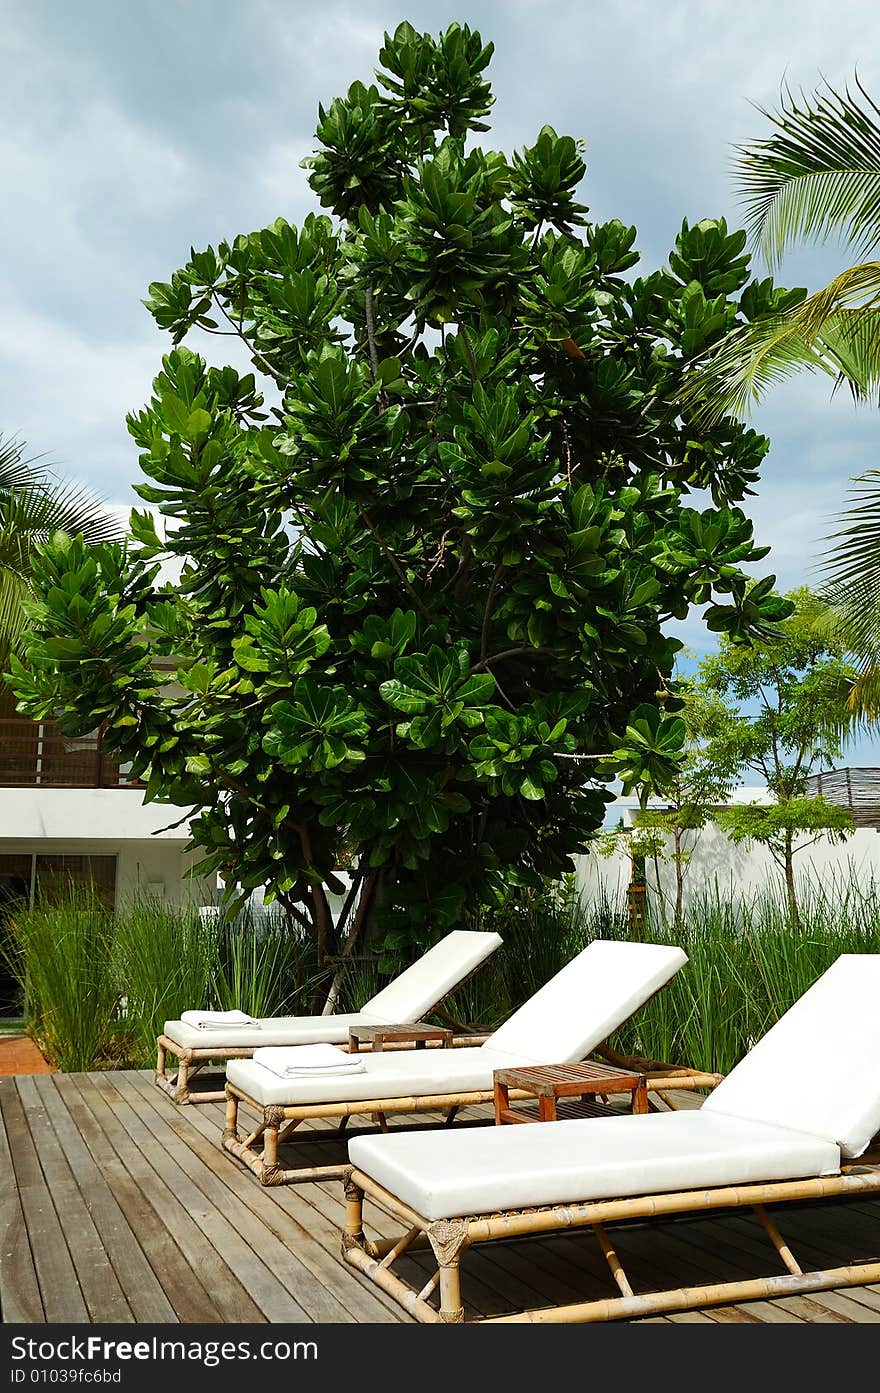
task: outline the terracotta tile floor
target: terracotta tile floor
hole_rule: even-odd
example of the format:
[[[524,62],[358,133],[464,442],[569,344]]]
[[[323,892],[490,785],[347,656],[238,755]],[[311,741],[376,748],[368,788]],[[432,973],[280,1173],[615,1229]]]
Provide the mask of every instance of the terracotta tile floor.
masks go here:
[[[0,1076],[48,1074],[53,1072],[32,1040],[26,1036],[0,1037]]]

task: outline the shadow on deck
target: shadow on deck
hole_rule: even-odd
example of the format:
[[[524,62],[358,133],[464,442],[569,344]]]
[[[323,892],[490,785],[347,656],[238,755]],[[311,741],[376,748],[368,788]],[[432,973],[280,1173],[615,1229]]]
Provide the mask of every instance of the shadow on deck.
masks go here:
[[[341,1261],[342,1186],[338,1181],[266,1190],[219,1148],[223,1109],[214,1103],[177,1109],[144,1071],[0,1079],[0,1313],[4,1322],[408,1322],[403,1311]],[[503,1243],[470,1254],[464,1270],[465,1302],[479,1315],[609,1294],[608,1270],[593,1240],[582,1232],[537,1241]],[[758,1225],[749,1215],[727,1215],[666,1224],[662,1244],[651,1226],[628,1228],[616,1244],[632,1277],[644,1287],[742,1278],[773,1270],[773,1256]],[[880,1201],[854,1201],[789,1210],[785,1237],[817,1266],[880,1250]],[[698,1311],[664,1318],[676,1322],[880,1322],[880,1286]],[[345,1160],[345,1142],[329,1140],[287,1147],[292,1164]],[[419,1256],[409,1259],[415,1279]],[[486,1111],[471,1109],[473,1121]]]

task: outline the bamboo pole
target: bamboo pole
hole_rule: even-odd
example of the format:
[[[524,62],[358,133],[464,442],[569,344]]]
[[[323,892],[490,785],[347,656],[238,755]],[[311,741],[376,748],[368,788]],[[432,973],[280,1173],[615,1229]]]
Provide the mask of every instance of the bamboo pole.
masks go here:
[[[377,1286],[391,1296],[410,1314],[420,1321],[426,1323],[438,1323],[441,1316],[393,1272],[382,1266],[357,1245],[344,1248],[344,1260],[364,1274]]]
[[[716,1305],[771,1299],[838,1288],[876,1283],[880,1278],[880,1262],[819,1271],[685,1288],[522,1312],[507,1316],[487,1318],[487,1323],[587,1323],[636,1318]]]
[[[794,1275],[802,1274],[802,1269],[797,1262],[775,1223],[762,1204],[757,1204],[753,1207],[755,1213],[787,1269]]]
[[[624,1296],[633,1296],[633,1291],[619,1257],[602,1224],[597,1224],[593,1227],[601,1249],[617,1285]]]

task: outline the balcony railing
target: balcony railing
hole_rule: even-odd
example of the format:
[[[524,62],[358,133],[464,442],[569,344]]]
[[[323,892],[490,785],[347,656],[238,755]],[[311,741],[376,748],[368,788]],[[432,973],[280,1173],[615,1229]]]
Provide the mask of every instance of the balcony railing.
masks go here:
[[[55,721],[36,722],[23,718],[0,718],[0,788],[22,787],[91,788],[141,787],[128,777],[126,766],[120,766],[113,757],[103,751],[100,732],[76,739],[65,736]]]

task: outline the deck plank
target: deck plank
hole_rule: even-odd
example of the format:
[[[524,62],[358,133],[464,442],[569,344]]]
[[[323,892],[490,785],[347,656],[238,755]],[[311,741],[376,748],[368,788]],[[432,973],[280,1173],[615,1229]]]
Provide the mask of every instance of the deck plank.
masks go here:
[[[56,1089],[50,1084],[54,1099],[47,1107],[37,1087],[37,1078],[26,1076],[18,1079],[18,1093],[51,1198],[63,1226],[67,1243],[90,1319],[95,1322],[132,1323],[135,1319],[96,1224],[94,1209],[84,1198],[74,1170],[81,1169],[83,1144],[75,1128],[71,1128],[79,1145],[72,1144],[73,1154],[62,1141],[66,1109]],[[166,1302],[159,1319],[166,1319],[171,1309]],[[140,1267],[144,1266],[141,1252],[135,1245]]]
[[[70,1078],[80,1096],[82,1109],[77,1112],[85,1137],[97,1147],[105,1145],[111,1159],[115,1158],[135,1189],[137,1209],[130,1217],[140,1216],[149,1236],[143,1246],[182,1322],[262,1322],[266,1319],[174,1193],[151,1165],[114,1112],[92,1076],[80,1075]],[[111,1166],[108,1172],[110,1183],[116,1187],[118,1170]],[[121,1203],[124,1192],[117,1190]]]
[[[12,1159],[46,1320],[52,1322],[89,1323],[89,1312],[81,1291],[62,1225],[43,1174],[15,1081],[0,1081],[0,1107],[9,1140]]]
[[[14,1168],[10,1144],[4,1121],[0,1115],[0,1319],[5,1323],[40,1323],[46,1318]],[[15,1090],[11,1080],[1,1080],[0,1091],[9,1092]]]
[[[317,1320],[349,1321],[395,1318],[387,1307],[376,1299],[363,1301],[360,1287],[352,1287],[348,1301],[343,1293],[336,1293],[340,1268],[336,1249],[340,1246],[339,1224],[326,1223],[322,1234],[333,1249],[322,1246],[315,1233],[317,1214],[311,1207],[295,1204],[297,1192],[312,1187],[280,1186],[277,1191],[261,1186],[249,1172],[236,1164],[220,1146],[221,1129],[209,1119],[190,1114],[201,1114],[203,1107],[180,1109],[138,1074],[126,1076],[146,1108],[150,1108],[171,1127],[201,1165],[217,1182],[212,1188],[223,1187],[242,1202],[241,1214],[248,1210],[281,1247],[272,1249],[292,1270],[292,1279],[299,1291],[306,1285],[296,1272],[300,1265],[306,1268],[314,1280],[315,1294],[323,1293],[321,1308],[316,1307],[312,1317]]]
[[[275,1187],[269,1192],[260,1186],[221,1149],[219,1143],[223,1122],[223,1113],[220,1105],[200,1105],[187,1108],[185,1134],[189,1145],[230,1185],[235,1179],[236,1189],[284,1242],[294,1244],[296,1252],[317,1278],[336,1288],[339,1284],[340,1229],[337,1208],[332,1220],[310,1201],[317,1188],[312,1185]],[[375,1287],[357,1282],[336,1291],[338,1298],[355,1319],[366,1321],[410,1321],[400,1307]],[[157,1094],[160,1106],[163,1099]]]
[[[308,1316],[283,1283],[230,1221],[228,1195],[224,1190],[219,1202],[207,1196],[194,1178],[188,1152],[171,1129],[142,1118],[138,1107],[139,1097],[119,1075],[94,1075],[96,1088],[103,1093],[121,1123],[129,1130],[132,1139],[185,1209],[266,1318],[271,1321],[308,1322]]]

